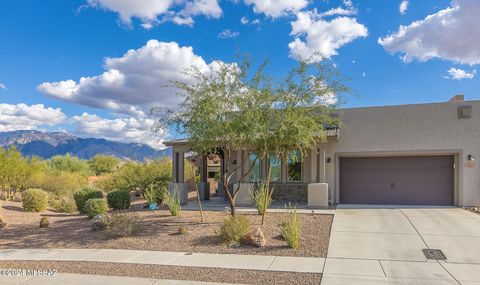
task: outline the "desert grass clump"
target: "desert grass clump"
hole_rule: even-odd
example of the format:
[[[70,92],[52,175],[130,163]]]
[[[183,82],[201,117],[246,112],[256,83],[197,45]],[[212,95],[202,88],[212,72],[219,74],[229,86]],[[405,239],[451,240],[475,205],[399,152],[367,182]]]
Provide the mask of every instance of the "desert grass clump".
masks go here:
[[[48,194],[47,192],[40,189],[32,188],[27,190],[22,193],[22,200],[23,208],[25,212],[41,212],[46,210],[47,209],[48,201]]]
[[[222,240],[229,245],[238,244],[243,236],[245,236],[248,232],[250,227],[250,223],[249,219],[244,216],[232,216],[224,220],[223,224],[221,225],[219,234]]]
[[[282,237],[286,240],[289,247],[293,249],[297,249],[300,243],[301,227],[300,217],[297,213],[297,209],[289,204],[290,205],[285,207],[287,212],[285,217],[282,223]]]
[[[114,237],[124,237],[129,236],[137,232],[139,227],[137,221],[138,219],[136,215],[127,213],[115,213],[107,218],[106,227],[106,231],[109,236]]]
[[[58,199],[51,199],[49,202],[50,206],[56,210],[56,211],[64,213],[73,213],[77,209],[76,206],[75,202],[72,198],[66,197],[62,197]]]
[[[254,191],[253,194],[253,200],[254,204],[257,209],[259,215],[263,215],[270,206],[273,200],[272,198],[273,190],[274,189],[269,189],[267,188],[268,186],[266,182],[262,181],[256,186]]]
[[[166,192],[165,201],[166,205],[167,205],[172,216],[179,216],[181,211],[181,207],[180,202],[181,204],[180,197],[180,193],[177,187],[175,187],[172,192],[168,191]]]
[[[108,211],[108,205],[104,198],[94,198],[90,199],[85,202],[84,211],[88,216],[90,218],[92,218],[99,214],[106,214]]]

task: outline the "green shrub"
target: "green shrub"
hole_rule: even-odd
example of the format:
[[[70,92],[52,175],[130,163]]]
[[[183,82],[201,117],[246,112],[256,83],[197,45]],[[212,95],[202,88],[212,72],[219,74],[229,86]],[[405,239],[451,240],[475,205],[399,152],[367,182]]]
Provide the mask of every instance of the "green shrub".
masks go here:
[[[247,217],[241,216],[233,216],[224,220],[223,224],[221,225],[219,234],[222,240],[228,244],[232,244],[239,243],[241,238],[247,234],[250,227],[250,222]]]
[[[47,207],[48,203],[48,194],[47,192],[40,189],[32,188],[27,190],[22,193],[22,201],[23,207],[25,212],[38,212],[45,211]]]
[[[122,237],[129,236],[135,233],[138,229],[137,216],[132,214],[124,213],[114,213],[107,219],[106,228],[108,235],[114,237]]]
[[[180,215],[181,210],[180,199],[180,195],[179,191],[177,187],[175,187],[171,194],[168,190],[166,193],[165,201],[168,207],[170,212],[173,216],[177,216]]]
[[[107,194],[107,200],[108,204],[112,209],[117,210],[129,209],[130,207],[131,200],[130,193],[126,191],[121,190],[117,190],[111,192]]]
[[[108,206],[106,201],[102,198],[93,198],[86,201],[84,207],[84,212],[89,216],[87,217],[92,218],[99,214],[106,214],[108,211]]]
[[[74,196],[75,203],[77,208],[81,213],[85,213],[84,209],[86,201],[90,199],[97,198],[103,198],[103,194],[102,191],[97,188],[93,187],[85,187],[80,191],[75,193]]]
[[[66,197],[62,197],[58,199],[51,199],[49,202],[50,206],[52,207],[59,212],[67,213],[71,213],[75,212],[76,208],[75,201],[71,198]]]
[[[300,241],[301,227],[300,217],[297,213],[296,208],[292,208],[289,204],[289,208],[286,207],[287,213],[282,223],[282,236],[287,242],[289,247],[295,249],[299,246]]]
[[[257,209],[259,215],[263,215],[265,211],[269,208],[272,202],[272,200],[273,188],[268,191],[268,194],[267,191],[267,186],[266,184],[263,180],[256,188],[254,192],[253,193],[253,200],[254,204]]]

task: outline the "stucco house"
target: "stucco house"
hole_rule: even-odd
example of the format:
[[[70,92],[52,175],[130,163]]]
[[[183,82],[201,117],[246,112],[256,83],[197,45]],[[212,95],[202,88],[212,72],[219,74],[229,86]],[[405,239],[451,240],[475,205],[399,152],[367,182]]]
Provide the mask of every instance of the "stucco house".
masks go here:
[[[294,151],[281,160],[274,158],[258,162],[248,179],[252,182],[264,177],[270,165],[272,168],[272,179],[275,188],[274,199],[278,201],[304,202],[314,206],[341,204],[443,205],[471,206],[480,206],[480,169],[476,161],[480,156],[480,100],[464,101],[463,95],[457,95],[448,102],[344,109],[340,113],[342,124],[340,128],[328,131],[328,142],[320,144],[300,161],[292,158],[297,155]],[[174,181],[182,190],[183,176],[183,157],[185,152],[189,151],[188,140],[178,140],[165,143],[173,148],[173,173]],[[243,150],[237,152],[233,160],[220,162],[234,164],[242,160],[254,159],[255,150]],[[239,197],[239,203],[249,203],[249,187]],[[206,179],[205,170],[201,170],[201,188]]]

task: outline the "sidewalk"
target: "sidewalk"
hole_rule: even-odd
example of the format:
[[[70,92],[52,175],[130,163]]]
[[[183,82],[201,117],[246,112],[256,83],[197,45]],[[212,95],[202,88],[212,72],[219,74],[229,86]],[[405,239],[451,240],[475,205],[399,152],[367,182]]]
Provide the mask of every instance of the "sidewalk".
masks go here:
[[[128,285],[227,285],[227,283],[221,283],[203,282],[195,281],[173,280],[138,278],[129,277],[109,276],[98,275],[80,274],[58,273],[54,276],[50,277],[41,277],[37,276],[27,277],[28,276],[4,277],[0,276],[0,283],[3,285],[59,285],[101,285],[105,284]]]
[[[130,250],[106,249],[4,249],[0,251],[0,260],[36,260],[59,261],[83,261],[144,264],[196,267],[224,268],[233,269],[275,271],[310,273],[321,273],[323,269],[325,258],[303,257],[268,256],[254,255],[219,254],[174,252],[148,251]]]

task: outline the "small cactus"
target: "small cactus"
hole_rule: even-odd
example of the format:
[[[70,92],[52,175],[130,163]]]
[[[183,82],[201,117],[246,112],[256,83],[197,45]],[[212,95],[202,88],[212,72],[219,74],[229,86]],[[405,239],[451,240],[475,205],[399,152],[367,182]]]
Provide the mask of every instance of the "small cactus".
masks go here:
[[[40,220],[40,225],[39,223],[40,228],[48,228],[49,226],[49,222],[48,217],[42,217]]]
[[[187,234],[187,229],[184,227],[179,227],[178,231],[178,235],[183,235]]]

